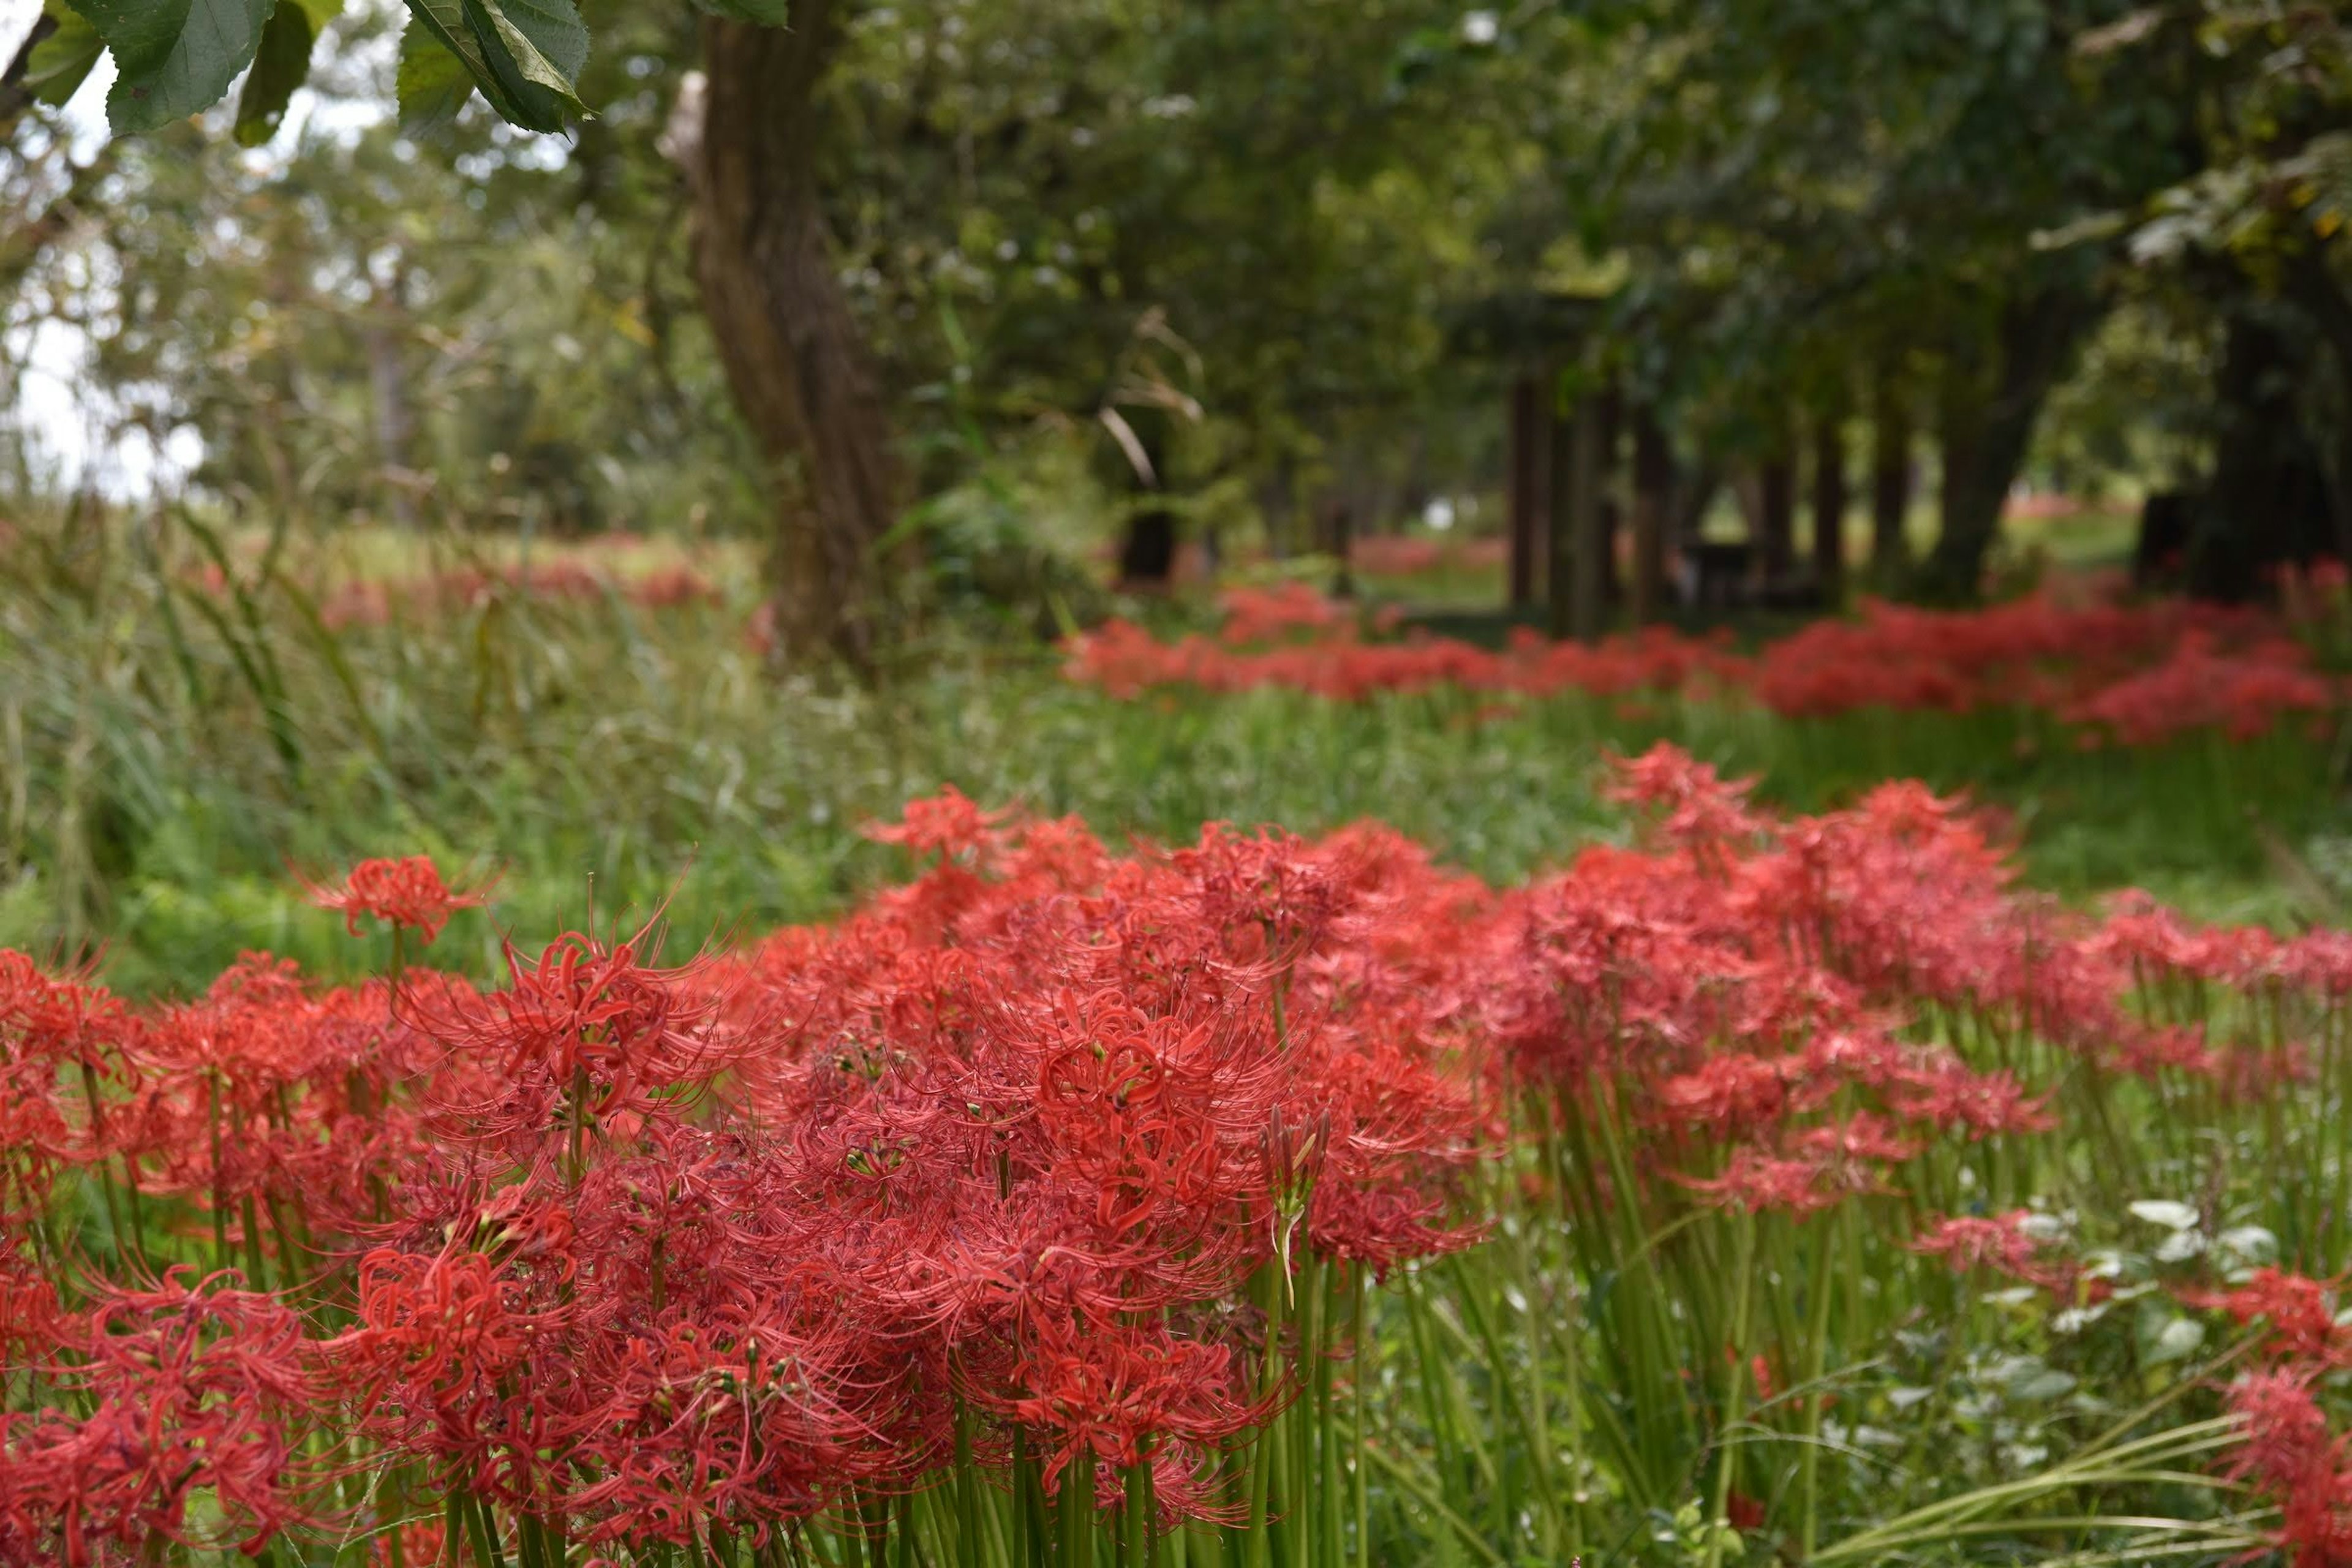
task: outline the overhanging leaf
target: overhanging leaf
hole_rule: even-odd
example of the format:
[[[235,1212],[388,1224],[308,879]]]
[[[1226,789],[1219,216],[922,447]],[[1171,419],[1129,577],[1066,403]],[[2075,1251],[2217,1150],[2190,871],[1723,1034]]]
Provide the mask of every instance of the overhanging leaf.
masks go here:
[[[77,90],[105,50],[106,43],[87,17],[53,1],[46,12],[58,23],[54,31],[33,49],[27,60],[25,85],[35,100],[53,107],[62,107]]]
[[[256,58],[239,99],[234,136],[240,144],[250,147],[265,143],[277,131],[294,91],[306,79],[317,31],[312,15],[299,0],[280,0],[263,31]]]
[[[486,63],[517,111],[506,117],[524,128],[546,132],[557,131],[586,111],[576,94],[577,77],[588,56],[589,37],[571,0],[462,0],[463,16]]]
[[[412,14],[402,34],[396,76],[396,91],[401,125],[411,134],[434,135],[453,121],[475,91],[475,79],[466,61],[441,43],[431,26]]]
[[[463,15],[460,0],[407,0],[411,32],[420,28],[462,66],[465,71],[499,115],[511,123],[521,123],[520,112],[485,58]],[[401,41],[404,69],[414,69],[421,95],[436,69],[425,52],[426,39],[420,35],[414,45],[415,67],[407,67],[413,52],[407,31]],[[428,120],[423,123],[429,129],[434,122]],[[425,100],[420,97],[419,109],[424,109]],[[462,107],[462,96],[455,107]]]
[[[108,97],[109,125],[118,135],[152,130],[199,112],[219,100],[237,76],[254,61],[272,0],[79,0],[79,6],[115,55],[119,76]]]

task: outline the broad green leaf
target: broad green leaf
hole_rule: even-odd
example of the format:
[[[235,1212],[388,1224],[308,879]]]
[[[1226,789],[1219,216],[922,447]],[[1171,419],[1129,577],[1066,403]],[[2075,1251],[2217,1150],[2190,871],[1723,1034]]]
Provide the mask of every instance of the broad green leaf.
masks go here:
[[[79,7],[106,40],[120,71],[107,100],[110,126],[118,135],[150,131],[197,113],[220,100],[235,79],[253,62],[272,0],[79,0]]]
[[[464,16],[460,0],[407,0],[412,29],[420,27],[458,61],[496,113],[510,123],[521,123],[520,112],[486,61]],[[415,47],[418,89],[423,94],[432,67],[425,63],[424,37],[417,37]],[[411,57],[411,47],[404,32],[402,49],[404,61]]]
[[[467,61],[443,45],[431,26],[413,14],[402,34],[396,77],[397,100],[402,128],[413,134],[434,134],[454,121],[475,90],[475,81]]]
[[[314,16],[299,0],[280,0],[262,33],[259,47],[238,102],[234,135],[240,144],[250,147],[265,143],[276,132],[295,89],[306,79],[316,33]]]
[[[75,9],[90,24],[114,55],[120,74],[149,73],[160,68],[170,57],[188,21],[190,0],[76,0]]]
[[[696,0],[699,8],[713,15],[764,26],[782,26],[787,24],[789,8],[788,0]]]
[[[107,44],[87,17],[53,1],[46,12],[58,23],[55,30],[30,52],[24,83],[37,101],[61,108],[78,89],[104,51]]]
[[[518,113],[507,117],[526,129],[553,132],[586,112],[576,94],[577,76],[587,59],[589,35],[570,0],[462,0],[463,14],[482,56]]]

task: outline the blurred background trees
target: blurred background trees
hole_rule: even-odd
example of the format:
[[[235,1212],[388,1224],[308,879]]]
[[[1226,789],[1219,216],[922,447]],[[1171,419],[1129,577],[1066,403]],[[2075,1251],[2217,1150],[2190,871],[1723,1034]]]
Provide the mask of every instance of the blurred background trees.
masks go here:
[[[8,482],[20,496],[109,482],[108,453],[172,452],[158,482],[247,516],[587,531],[684,529],[768,538],[780,646],[865,659],[941,595],[1034,595],[1090,553],[1154,580],[1180,544],[1212,556],[1321,551],[1508,488],[1507,390],[1526,381],[1560,427],[1608,415],[1596,506],[1694,529],[1745,513],[1763,573],[1825,602],[1859,584],[1953,601],[1984,592],[2020,480],[2170,500],[2148,563],[2223,596],[2258,592],[2267,565],[2352,542],[2352,310],[2341,248],[2352,177],[2345,27],[2326,8],[2118,0],[1596,0],[1499,8],[1444,4],[804,0],[788,30],[677,7],[593,5],[568,131],[533,135],[475,101],[451,121],[402,128],[397,16],[359,5],[325,22],[310,79],[274,129],[236,105],[112,140],[95,126],[100,74],[63,110],[58,51],[79,13],[24,16],[0,103],[7,203],[0,293],[17,395],[8,413]],[[1578,301],[1573,334],[1496,342],[1510,300]],[[87,451],[55,451],[60,379],[81,393]],[[1792,520],[1825,507],[1841,521],[1800,553]],[[1845,521],[1876,537],[1848,573]]]

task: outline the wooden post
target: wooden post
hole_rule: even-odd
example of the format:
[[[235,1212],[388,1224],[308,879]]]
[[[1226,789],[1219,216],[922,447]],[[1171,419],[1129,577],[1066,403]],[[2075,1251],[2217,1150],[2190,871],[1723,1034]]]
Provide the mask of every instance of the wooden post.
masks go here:
[[[1872,502],[1873,528],[1872,577],[1883,589],[1893,585],[1909,562],[1905,525],[1910,500],[1910,467],[1913,435],[1910,411],[1893,371],[1882,369],[1875,382],[1873,403]]]
[[[1841,395],[1823,403],[1815,419],[1811,509],[1814,531],[1813,557],[1815,576],[1825,603],[1834,607],[1843,598],[1845,574],[1844,520],[1849,500],[1844,443],[1846,419],[1844,399]]]
[[[1588,392],[1579,398],[1571,418],[1555,433],[1552,444],[1553,496],[1549,593],[1552,636],[1590,640],[1598,637],[1603,613],[1603,576],[1598,569],[1603,542],[1601,489],[1602,419],[1599,397]]]
[[[1537,603],[1549,455],[1549,382],[1544,377],[1530,372],[1513,381],[1509,402],[1509,527],[1508,605],[1516,611]]]
[[[1633,421],[1633,552],[1632,614],[1636,624],[1648,624],[1660,618],[1665,603],[1665,563],[1674,471],[1672,452],[1654,408],[1644,406],[1636,412]]]

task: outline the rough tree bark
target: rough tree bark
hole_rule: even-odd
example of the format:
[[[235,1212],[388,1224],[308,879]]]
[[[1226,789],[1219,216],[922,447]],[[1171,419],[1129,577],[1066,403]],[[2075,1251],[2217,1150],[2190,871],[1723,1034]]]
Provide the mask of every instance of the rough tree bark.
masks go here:
[[[735,400],[776,477],[780,508],[772,565],[778,647],[791,658],[835,656],[859,667],[870,664],[888,632],[889,595],[882,542],[896,521],[904,486],[877,385],[838,272],[818,184],[817,157],[829,126],[820,85],[843,37],[839,0],[801,0],[788,30],[717,19],[703,22],[708,86],[699,122],[673,139],[695,192],[694,255],[700,293]]]
[[[1938,537],[1915,584],[1920,597],[1934,603],[1966,603],[1979,596],[1985,558],[1998,531],[2006,499],[2023,461],[2040,413],[2082,336],[2099,316],[2096,296],[2080,284],[2050,285],[2013,300],[2002,310],[1993,343],[1994,360],[1982,375],[1969,374],[1970,366],[1947,377],[1940,415],[1943,468]]]

